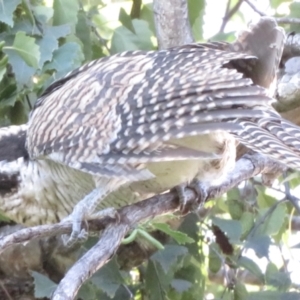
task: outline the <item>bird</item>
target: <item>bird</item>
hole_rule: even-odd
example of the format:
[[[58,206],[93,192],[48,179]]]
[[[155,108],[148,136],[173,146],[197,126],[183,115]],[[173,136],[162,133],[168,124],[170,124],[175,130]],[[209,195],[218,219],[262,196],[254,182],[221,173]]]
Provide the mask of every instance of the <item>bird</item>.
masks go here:
[[[22,150],[11,161],[0,156],[0,174],[4,174],[3,182],[12,177],[10,185],[0,195],[0,206],[2,211],[17,222],[30,225],[67,221],[72,221],[72,232],[69,242],[76,240],[84,231],[81,227],[82,220],[107,215],[116,216],[115,208],[144,198],[150,194],[157,194],[179,185],[192,182],[212,184],[225,176],[235,165],[237,143],[241,143],[249,148],[295,169],[300,169],[300,128],[281,118],[271,105],[274,100],[270,91],[275,80],[284,40],[284,33],[273,18],[263,17],[254,25],[240,35],[234,44],[216,42],[191,44],[158,51],[129,51],[92,61],[73,71],[49,86],[36,102],[26,125],[0,129],[0,148],[6,143],[12,143],[16,135],[24,142]]]

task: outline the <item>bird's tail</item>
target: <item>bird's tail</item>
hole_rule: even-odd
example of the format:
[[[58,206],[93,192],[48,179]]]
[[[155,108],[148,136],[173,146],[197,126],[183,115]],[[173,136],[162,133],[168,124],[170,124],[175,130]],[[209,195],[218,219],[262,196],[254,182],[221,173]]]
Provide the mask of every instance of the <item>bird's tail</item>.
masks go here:
[[[255,56],[257,60],[251,61],[252,65],[245,64],[245,61],[239,60],[233,62],[234,67],[252,79],[254,83],[269,90],[276,86],[276,77],[280,60],[282,55],[285,38],[284,30],[277,25],[276,21],[270,17],[262,17],[257,23],[250,26],[248,30],[242,32],[234,43],[229,46],[231,51],[242,52]],[[243,144],[256,151],[266,155],[293,168],[300,169],[300,127],[297,126],[281,118],[275,111],[272,115],[267,115],[262,118],[248,119],[236,119],[235,122],[244,128],[240,131],[234,134]],[[274,94],[270,90],[268,95]]]
[[[239,65],[243,70],[243,72],[251,78],[255,84],[270,89],[274,80],[276,83],[276,76],[283,51],[285,38],[284,29],[278,26],[274,18],[268,17],[261,17],[257,23],[251,24],[247,30],[241,32],[235,42],[230,47],[232,51],[242,52],[258,57],[256,61],[250,68],[244,64]]]

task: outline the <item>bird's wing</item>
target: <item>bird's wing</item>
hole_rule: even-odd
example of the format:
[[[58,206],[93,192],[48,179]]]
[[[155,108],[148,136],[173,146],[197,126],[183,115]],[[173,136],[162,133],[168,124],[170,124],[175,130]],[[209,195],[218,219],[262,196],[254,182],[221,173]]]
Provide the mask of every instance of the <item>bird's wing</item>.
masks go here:
[[[89,64],[68,76],[68,80],[63,79],[58,83],[54,83],[52,93],[50,87],[38,102],[30,118],[27,142],[28,149],[31,157],[49,156],[53,159],[80,169],[83,164],[96,167],[102,172],[100,166],[111,169],[111,165],[119,164],[121,169],[125,163],[143,163],[152,161],[171,160],[201,157],[203,153],[165,145],[167,141],[185,136],[197,135],[217,130],[237,131],[242,128],[237,124],[226,122],[239,117],[260,117],[267,113],[252,107],[268,105],[271,99],[266,96],[264,89],[252,86],[252,82],[234,69],[222,68],[225,64],[234,59],[254,59],[246,54],[211,49],[200,45],[189,48],[183,47],[164,51],[128,53],[112,56]]]

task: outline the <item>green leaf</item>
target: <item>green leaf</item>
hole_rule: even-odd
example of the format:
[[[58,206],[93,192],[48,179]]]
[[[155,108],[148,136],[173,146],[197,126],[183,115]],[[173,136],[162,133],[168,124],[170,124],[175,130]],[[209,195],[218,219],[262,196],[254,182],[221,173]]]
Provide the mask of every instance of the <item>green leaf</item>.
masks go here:
[[[232,243],[238,242],[240,238],[242,231],[242,227],[240,222],[235,220],[229,220],[223,219],[216,217],[212,217],[211,219],[214,225],[218,226],[221,230],[225,233]]]
[[[89,60],[88,61],[92,60],[92,51],[91,32],[91,26],[88,25],[86,14],[82,11],[79,11],[78,16],[78,22],[76,26],[76,35],[81,41],[83,45],[83,51],[85,58],[85,60]]]
[[[52,7],[40,6],[33,6],[32,9],[37,20],[42,23],[46,25],[45,23],[47,23],[53,16],[54,11]]]
[[[3,48],[11,49],[17,52],[20,57],[24,60],[29,67],[37,68],[38,66],[38,62],[40,58],[40,52],[39,47],[35,42],[35,38],[30,37],[25,34],[26,33],[21,31],[16,34],[12,47],[5,47]]]
[[[104,14],[100,12],[98,13],[93,15],[92,20],[93,24],[94,23],[97,30],[102,38],[105,39],[109,40],[111,39],[113,35],[115,30],[109,26],[108,25],[110,21],[107,15]]]
[[[129,30],[134,34],[136,33],[130,16],[129,16],[123,8],[121,8],[120,11],[119,16],[119,20],[122,25]]]
[[[53,60],[52,59],[52,58],[54,50],[58,49],[58,42],[56,38],[48,28],[46,28],[42,37],[42,38],[37,39],[37,45],[39,46],[40,50],[40,54],[39,67],[42,68],[45,62]]]
[[[24,84],[25,85],[29,87],[32,86],[32,78],[35,73],[35,68],[29,67],[27,63],[19,56],[17,52],[10,49],[4,49],[3,51],[8,55],[9,59],[9,63],[12,67],[12,70],[15,75],[16,80],[19,88],[23,88]]]
[[[298,18],[300,14],[300,3],[298,2],[292,2],[290,5],[290,15],[288,17]],[[300,27],[299,24],[292,24],[290,27],[290,31],[294,31],[298,32],[300,31]]]
[[[263,291],[261,292],[255,292],[249,293],[247,300],[299,300],[299,293],[295,292],[284,293],[275,291]]]
[[[6,68],[8,61],[8,56],[6,55],[4,55],[0,61],[0,82],[2,81],[3,77],[6,73]]]
[[[65,37],[69,34],[71,33],[71,29],[69,25],[67,24],[63,24],[65,25],[54,26],[48,27],[47,30],[49,30],[53,36],[57,39],[62,38],[60,37]]]
[[[14,25],[13,18],[13,14],[16,8],[21,2],[21,0],[2,0],[0,4],[0,21],[12,27]]]
[[[146,21],[134,19],[132,21],[136,34],[133,33],[124,26],[118,27],[114,32],[111,43],[111,54],[129,50],[153,50],[153,45],[151,39],[152,34]]]
[[[54,52],[52,61],[49,63],[45,64],[45,70],[55,70],[57,71],[56,75],[56,79],[59,78],[63,77],[65,75],[70,71],[80,66],[81,66],[83,59],[84,59],[81,48],[78,43],[71,42],[69,43],[64,44],[56,50]]]
[[[189,18],[192,29],[193,36],[195,40],[199,41],[203,39],[203,19],[205,8],[205,0],[200,0],[196,1],[192,0],[188,0],[188,8]]]
[[[74,27],[77,22],[77,15],[79,8],[79,4],[78,0],[54,0],[53,5],[54,12],[53,19],[53,25],[58,25],[67,24],[74,25]]]
[[[199,247],[202,244],[202,238],[199,234],[199,224],[198,226],[199,221],[199,217],[194,214],[188,214],[184,219],[182,223],[179,228],[179,230],[185,233],[189,236],[193,238],[195,242],[190,244],[186,244],[186,248],[188,249],[189,254],[191,254],[196,260],[202,264],[204,259],[204,255],[202,251],[199,251]]]
[[[171,283],[171,286],[179,293],[183,293],[185,291],[189,290],[192,285],[192,283],[186,280],[178,279],[173,279]]]
[[[246,288],[245,285],[238,281],[238,282],[235,283],[234,292],[234,300],[247,300],[248,298],[248,293]]]
[[[14,79],[10,78],[4,77],[0,84],[0,111],[7,107],[11,107],[15,105],[16,100],[17,96],[17,87]]]
[[[270,4],[273,9],[277,9],[280,4],[284,2],[288,2],[291,0],[270,0]]]
[[[255,251],[256,255],[260,258],[264,257],[268,258],[269,256],[269,249],[271,245],[271,240],[269,236],[255,236],[248,239],[245,244],[245,248],[252,249]]]
[[[1,41],[0,44],[0,50],[1,52],[5,44],[5,41]]]
[[[262,283],[264,280],[264,276],[262,272],[258,266],[254,261],[247,257],[242,256],[242,257],[239,258],[238,262],[237,262],[239,266],[243,267],[249,271],[258,278]]]
[[[218,251],[217,248],[218,248],[216,243],[213,243],[209,245],[209,258],[208,256],[209,262],[209,270],[214,273],[216,273],[220,270],[222,265],[222,261],[220,257],[217,252]]]
[[[289,219],[288,214],[284,219],[282,223],[282,225],[278,232],[276,234],[272,235],[272,237],[275,243],[279,244],[284,240],[284,236],[285,236],[288,231],[289,233]]]
[[[35,25],[35,19],[32,12],[32,7],[30,2],[28,1],[30,0],[22,0],[22,7],[24,10],[30,21],[32,25]]]
[[[196,1],[192,0],[188,0],[188,12],[191,25],[193,25],[197,18],[201,15],[203,15],[204,10],[205,6],[205,0],[200,0]]]
[[[146,272],[145,278],[146,290],[148,293],[149,300],[163,300],[167,299],[165,297],[167,286],[169,284],[167,276],[166,277],[164,273],[161,269],[160,264],[155,263],[153,260],[149,260]]]
[[[38,28],[38,27],[31,23],[30,19],[26,17],[22,17],[24,18],[16,18],[14,21],[14,26],[10,32],[9,33],[13,35],[14,38],[16,34],[21,31],[26,33],[27,35],[32,37],[35,36],[41,36],[41,32]]]
[[[291,284],[291,280],[289,274],[281,272],[279,272],[277,268],[273,263],[269,263],[267,267],[265,275],[266,281],[267,284],[273,286],[277,288],[281,291],[285,291],[289,288]]]
[[[187,243],[191,243],[195,242],[193,239],[186,234],[180,231],[176,231],[172,229],[169,225],[170,224],[162,223],[154,223],[153,226],[157,229],[165,233],[174,239],[178,244],[182,245]]]
[[[278,205],[277,206],[272,213],[267,216],[262,225],[260,225],[258,230],[257,230],[256,234],[267,235],[274,235],[278,233],[281,228],[285,223],[286,211],[286,203],[282,203]],[[257,221],[259,225],[261,218],[264,218],[266,211],[266,209],[264,209],[259,211],[260,219],[259,217]]]
[[[35,291],[34,296],[37,298],[48,297],[49,299],[51,295],[56,288],[57,286],[57,284],[52,281],[47,277],[37,272],[32,271],[31,274],[32,275],[34,279],[34,283]]]
[[[29,111],[27,110],[26,109],[23,102],[21,101],[16,101],[14,106],[11,109],[11,119],[12,123],[18,125],[26,123],[28,121],[28,117]]]
[[[94,284],[106,293],[109,297],[113,298],[115,294],[118,289],[124,282],[124,280],[119,270],[119,267],[114,259],[113,259],[99,270],[98,272],[94,274],[91,280]]]
[[[153,3],[146,3],[148,4],[143,4],[140,15],[140,19],[146,21],[148,24],[149,28],[154,35],[156,31],[155,28],[153,13]]]
[[[243,213],[240,219],[240,220],[242,227],[242,237],[245,238],[248,234],[252,228],[254,224],[254,217],[253,213],[247,211]]]
[[[271,196],[267,195],[264,188],[258,186],[254,187],[256,188],[258,194],[257,199],[257,203],[260,208],[268,208],[277,203],[277,199]]]
[[[97,299],[97,292],[96,294],[97,289],[94,284],[90,283],[92,282],[87,282],[83,284],[83,285],[80,289],[77,295],[77,297],[85,300],[92,300]]]
[[[157,251],[157,252],[152,255],[151,259],[154,261],[158,262],[161,266],[165,273],[167,273],[174,264],[178,261],[179,257],[180,257],[188,253],[187,248],[183,247],[184,246],[170,245],[166,245],[164,250]]]
[[[240,219],[242,215],[244,210],[244,206],[242,202],[238,200],[234,199],[230,199],[226,201],[226,202],[228,206],[229,212],[233,220],[238,220]]]

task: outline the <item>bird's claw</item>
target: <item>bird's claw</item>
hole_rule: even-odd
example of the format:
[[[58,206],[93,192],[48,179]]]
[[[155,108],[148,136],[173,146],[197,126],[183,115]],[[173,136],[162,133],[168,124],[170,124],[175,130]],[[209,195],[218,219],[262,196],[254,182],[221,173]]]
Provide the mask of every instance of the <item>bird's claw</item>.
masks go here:
[[[73,230],[70,236],[66,235],[63,235],[63,240],[64,244],[67,248],[71,248],[78,244],[82,244],[85,243],[88,238],[89,234],[87,230],[83,228],[80,232],[74,231]]]
[[[191,200],[190,202],[186,194],[186,189],[187,185],[185,184],[181,184],[175,187],[175,191],[177,192],[179,199],[179,208],[180,212],[182,215],[186,215],[191,209]]]
[[[94,213],[90,215],[88,219],[101,219],[107,217],[114,219],[118,224],[120,220],[120,216],[118,212],[115,208],[111,207],[109,208],[107,208]]]
[[[197,203],[198,207],[203,205],[207,199],[208,197],[208,186],[206,183],[202,182],[196,178],[195,178],[190,185],[191,188],[196,192],[197,196]]]
[[[120,220],[120,216],[115,208],[107,208],[92,214],[88,214],[83,211],[75,211],[69,216],[61,222],[72,222],[72,230],[71,235],[63,235],[63,242],[66,247],[70,248],[77,244],[83,244],[88,239],[89,233],[88,228],[88,224],[86,221],[94,219],[101,219],[105,217],[109,217],[115,219],[118,223]],[[85,221],[85,228],[82,228],[82,221]]]
[[[180,203],[180,212],[184,215],[193,210],[199,209],[199,206],[202,206],[205,202],[208,196],[207,187],[207,185],[197,179],[195,179],[189,184],[182,184],[175,187],[175,189],[178,195]],[[188,187],[194,190],[197,195],[197,197],[196,201],[190,201],[187,196],[186,193],[186,187]]]

